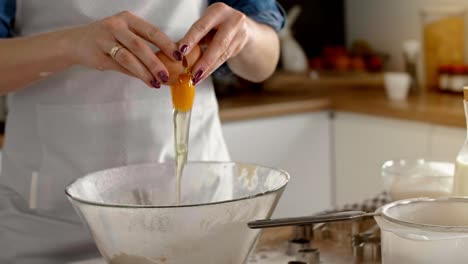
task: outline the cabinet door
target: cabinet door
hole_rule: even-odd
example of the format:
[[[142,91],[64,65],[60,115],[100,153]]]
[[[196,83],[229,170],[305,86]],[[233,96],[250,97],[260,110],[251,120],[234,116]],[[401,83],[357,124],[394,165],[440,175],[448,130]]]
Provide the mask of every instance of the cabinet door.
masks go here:
[[[456,157],[464,142],[466,138],[466,129],[440,126],[433,126],[431,137],[431,159],[437,160],[455,162]]]
[[[236,122],[228,122],[223,124],[224,135],[231,155],[232,160],[259,164],[283,169],[290,173],[291,179],[274,213],[275,217],[299,216],[311,214],[331,207],[330,145],[330,124],[328,112],[319,113],[310,113]]]
[[[383,118],[379,118],[363,115],[343,113],[336,113],[334,120],[334,145],[335,191],[337,205],[358,202],[372,197],[384,190],[380,172],[382,163],[390,159],[413,158],[427,158],[430,153],[429,149],[430,125],[422,123]]]

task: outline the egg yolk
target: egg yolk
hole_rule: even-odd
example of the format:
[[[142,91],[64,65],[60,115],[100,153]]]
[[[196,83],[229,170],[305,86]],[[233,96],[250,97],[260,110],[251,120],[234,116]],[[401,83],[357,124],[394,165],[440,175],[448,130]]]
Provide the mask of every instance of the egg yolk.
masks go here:
[[[191,110],[193,105],[194,98],[195,92],[195,87],[192,81],[192,77],[189,71],[185,71],[187,72],[182,73],[178,76],[178,80],[171,86],[171,90],[172,100],[174,108],[178,110],[183,112],[187,112]]]

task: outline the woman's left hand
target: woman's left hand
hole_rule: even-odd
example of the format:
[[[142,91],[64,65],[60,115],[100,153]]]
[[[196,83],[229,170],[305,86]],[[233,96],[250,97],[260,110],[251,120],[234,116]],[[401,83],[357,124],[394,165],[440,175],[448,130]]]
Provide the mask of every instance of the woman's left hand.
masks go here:
[[[214,3],[207,8],[204,14],[199,20],[195,22],[184,37],[179,43],[179,50],[184,54],[188,54],[196,44],[200,44],[207,43],[207,48],[203,55],[192,68],[193,82],[196,84],[208,76],[221,65],[230,58],[236,56],[245,46],[249,40],[249,23],[247,23],[248,18],[242,13],[223,3]]]

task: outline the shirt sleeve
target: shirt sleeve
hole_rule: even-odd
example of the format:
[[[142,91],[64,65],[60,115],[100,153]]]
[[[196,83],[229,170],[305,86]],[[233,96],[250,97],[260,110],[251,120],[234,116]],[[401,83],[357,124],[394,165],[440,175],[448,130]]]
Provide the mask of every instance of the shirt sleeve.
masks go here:
[[[209,0],[209,4],[212,4],[216,2],[222,2],[228,5],[237,10],[242,12],[253,20],[259,23],[265,24],[271,26],[274,30],[278,32],[284,27],[285,21],[285,12],[279,3],[273,0]]]
[[[285,23],[285,12],[279,3],[274,0],[208,0],[208,4],[210,5],[216,2],[222,2],[243,13],[250,18],[255,21],[259,23],[265,24],[273,28],[277,33],[284,27]],[[225,63],[219,67],[213,74],[216,77],[221,77],[232,73],[227,64]]]
[[[16,10],[16,0],[0,0],[0,38],[5,38],[12,37],[13,35],[13,26]]]

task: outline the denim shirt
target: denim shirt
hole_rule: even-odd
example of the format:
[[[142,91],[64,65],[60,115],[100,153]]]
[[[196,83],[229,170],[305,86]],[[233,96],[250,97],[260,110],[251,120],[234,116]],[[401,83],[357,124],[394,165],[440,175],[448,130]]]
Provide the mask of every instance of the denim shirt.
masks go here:
[[[277,32],[281,30],[284,26],[285,22],[285,12],[283,8],[274,0],[226,0],[222,1],[214,0],[208,0],[209,4],[212,4],[216,2],[223,2],[237,10],[243,12],[247,16],[253,20],[259,23],[265,24],[270,26]],[[226,62],[213,73],[214,77],[221,77],[232,73]]]
[[[14,0],[0,0],[0,38],[5,38],[14,36],[13,35],[13,24],[16,11],[16,1]]]
[[[226,0],[222,1],[218,0],[209,0],[208,3],[212,4],[216,2],[222,2],[242,12],[256,22],[268,25],[278,32],[284,26],[285,20],[285,13],[281,6],[274,0]],[[6,38],[14,36],[13,26],[16,9],[16,0],[0,0],[0,38]],[[215,75],[223,75],[230,72],[226,64],[225,64],[215,72]]]
[[[282,7],[274,0],[213,0],[208,0],[209,5],[210,5],[216,2],[223,2],[237,10],[242,12],[253,20],[259,23],[265,24],[270,26],[277,32],[283,28],[285,21],[285,13]]]

